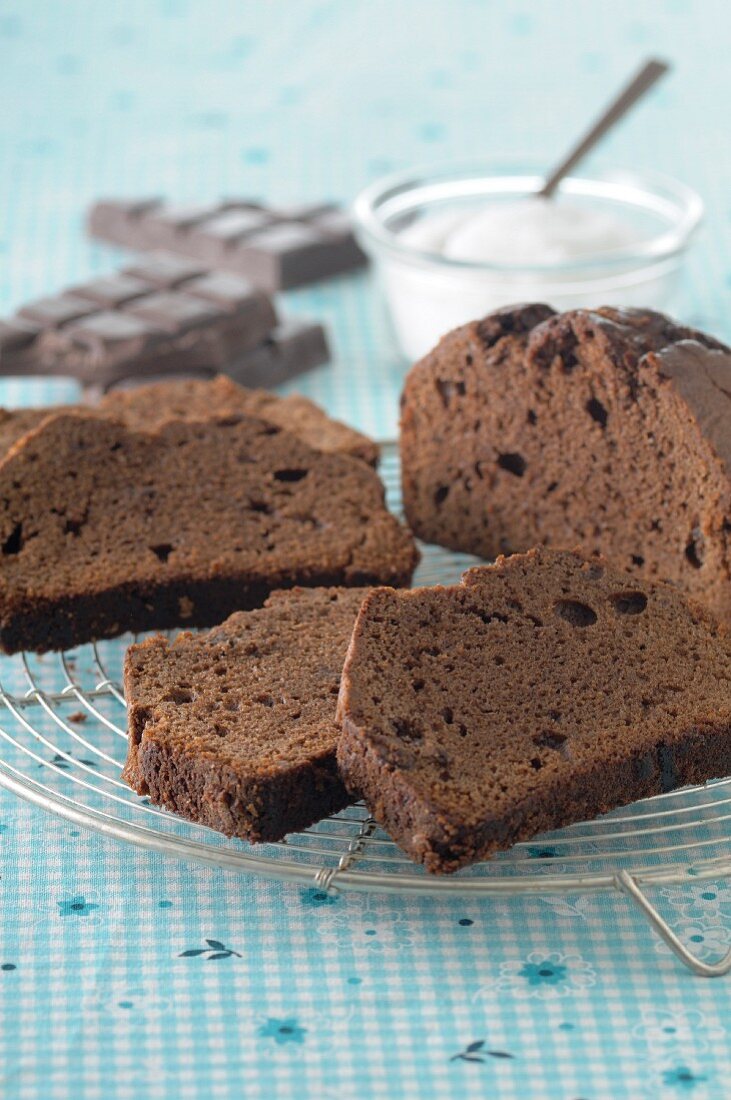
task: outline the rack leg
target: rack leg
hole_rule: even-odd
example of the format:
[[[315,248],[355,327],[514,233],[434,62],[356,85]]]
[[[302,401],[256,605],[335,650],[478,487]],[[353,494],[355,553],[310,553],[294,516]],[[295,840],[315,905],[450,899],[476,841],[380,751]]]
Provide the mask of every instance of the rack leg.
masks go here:
[[[631,898],[643,912],[653,927],[678,958],[696,975],[706,977],[719,977],[731,972],[731,949],[715,963],[705,963],[694,956],[678,938],[640,888],[635,880],[628,872],[623,870],[616,875],[615,882],[617,888]]]

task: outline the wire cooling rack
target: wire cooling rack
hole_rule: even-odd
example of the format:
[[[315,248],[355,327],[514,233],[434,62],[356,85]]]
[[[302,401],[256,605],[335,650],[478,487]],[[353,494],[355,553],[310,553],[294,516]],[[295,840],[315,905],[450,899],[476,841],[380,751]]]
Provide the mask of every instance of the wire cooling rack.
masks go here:
[[[223,867],[317,886],[324,891],[346,889],[462,896],[618,890],[633,898],[674,952],[696,973],[711,976],[731,971],[731,953],[714,965],[699,961],[684,947],[647,898],[644,888],[731,876],[731,778],[657,796],[589,822],[544,835],[450,877],[432,877],[409,861],[360,804],[356,805],[278,843],[252,846],[184,821],[136,796],[119,778],[126,751],[126,717],[120,669],[129,636],[44,656],[25,654],[0,660],[0,783],[26,799],[81,826],[164,853]],[[475,559],[433,547],[422,547],[423,558],[414,582],[419,585],[454,582]],[[394,444],[384,445],[382,471],[391,510],[400,512],[399,457]]]

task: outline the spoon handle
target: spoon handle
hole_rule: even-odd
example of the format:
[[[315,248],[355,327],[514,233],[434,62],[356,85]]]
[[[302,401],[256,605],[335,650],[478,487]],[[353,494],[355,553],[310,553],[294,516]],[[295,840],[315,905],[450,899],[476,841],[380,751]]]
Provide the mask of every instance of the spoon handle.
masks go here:
[[[551,173],[538,193],[539,197],[549,198],[563,178],[645,94],[671,67],[666,63],[656,59],[651,59],[645,63],[637,74],[618,96],[612,101],[591,128],[572,149],[564,159]]]

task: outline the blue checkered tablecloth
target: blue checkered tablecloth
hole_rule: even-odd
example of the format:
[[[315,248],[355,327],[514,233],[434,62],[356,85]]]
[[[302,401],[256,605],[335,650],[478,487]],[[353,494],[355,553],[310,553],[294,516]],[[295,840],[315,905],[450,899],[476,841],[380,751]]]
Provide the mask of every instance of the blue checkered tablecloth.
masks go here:
[[[239,1100],[394,1100],[496,1097],[500,1100],[721,1100],[731,1093],[731,979],[699,980],[683,969],[625,899],[597,894],[485,902],[358,895],[331,898],[314,888],[291,887],[164,859],[75,828],[0,792],[0,1096],[5,1100]],[[165,194],[183,199],[254,193],[278,200],[343,199],[382,173],[419,162],[480,157],[549,163],[642,55],[653,51],[676,62],[676,73],[606,144],[597,163],[660,170],[698,187],[709,214],[689,265],[680,313],[730,339],[731,236],[728,55],[731,20],[724,0],[523,1],[446,0],[130,0],[123,5],[80,0],[5,0],[0,7],[0,307],[4,313],[24,301],[114,268],[122,254],[84,239],[81,214],[100,194]],[[361,274],[287,295],[289,310],[324,318],[334,336],[335,362],[303,378],[297,387],[368,432],[392,435],[403,371],[370,279]],[[715,958],[731,945],[731,884],[704,883],[653,895],[677,934],[702,957]],[[12,405],[74,399],[71,383],[1,381],[0,402]]]

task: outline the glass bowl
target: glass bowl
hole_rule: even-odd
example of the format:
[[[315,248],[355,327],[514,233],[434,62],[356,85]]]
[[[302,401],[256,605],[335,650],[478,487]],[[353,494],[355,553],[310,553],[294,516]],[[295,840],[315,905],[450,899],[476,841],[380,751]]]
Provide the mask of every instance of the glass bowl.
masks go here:
[[[476,211],[493,202],[505,202],[536,194],[544,178],[533,169],[476,167],[414,171],[392,175],[373,184],[360,194],[354,205],[357,239],[373,261],[381,281],[399,347],[408,360],[416,359],[428,352],[446,331],[499,307],[519,302],[542,301],[560,310],[613,304],[671,310],[689,243],[703,215],[701,198],[683,183],[650,173],[616,171],[563,179],[554,201],[570,200],[572,204],[589,205],[630,225],[634,239],[632,245],[567,262],[526,265],[498,264],[446,258],[435,252],[423,251],[400,239],[401,232],[426,216]]]

